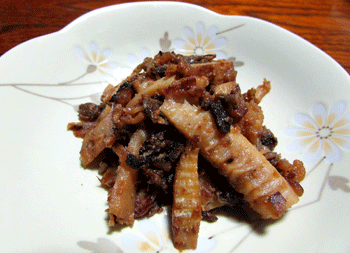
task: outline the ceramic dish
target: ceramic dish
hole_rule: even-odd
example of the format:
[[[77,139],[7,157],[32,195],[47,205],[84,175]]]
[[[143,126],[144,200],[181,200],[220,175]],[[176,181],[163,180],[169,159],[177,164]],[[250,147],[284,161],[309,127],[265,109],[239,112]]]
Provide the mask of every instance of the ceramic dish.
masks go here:
[[[272,90],[261,104],[265,114],[265,123],[279,139],[278,151],[289,160],[300,159],[306,163],[307,175],[302,184],[306,192],[299,202],[282,219],[272,224],[250,223],[233,216],[220,216],[218,222],[211,224],[202,221],[197,252],[349,252],[350,164],[350,76],[334,60],[317,48],[301,38],[273,24],[254,18],[239,16],[222,16],[194,5],[172,2],[145,2],[112,6],[93,11],[77,19],[59,32],[31,40],[14,48],[0,58],[0,133],[1,137],[0,230],[0,252],[176,252],[172,244],[166,211],[149,219],[138,220],[132,228],[112,230],[107,226],[106,204],[107,192],[99,186],[96,171],[82,169],[79,159],[81,140],[74,137],[66,128],[68,122],[77,121],[76,106],[83,102],[97,102],[100,94],[108,83],[116,84],[124,77],[146,56],[154,56],[159,50],[181,53],[216,53],[219,58],[226,58],[235,62],[238,73],[237,80],[243,91],[261,84],[264,78],[271,80]]]

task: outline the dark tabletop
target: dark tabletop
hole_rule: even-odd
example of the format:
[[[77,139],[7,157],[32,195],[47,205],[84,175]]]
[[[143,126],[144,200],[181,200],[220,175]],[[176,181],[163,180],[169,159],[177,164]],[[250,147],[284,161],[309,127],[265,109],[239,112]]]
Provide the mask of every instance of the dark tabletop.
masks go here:
[[[253,0],[195,0],[191,1],[182,1],[199,5],[221,14],[236,15],[242,15],[259,18],[276,24],[304,38],[324,51],[332,57],[350,73],[350,0],[267,0],[263,1]],[[97,8],[124,2],[119,0],[84,0],[80,1],[72,0],[0,0],[0,56],[4,53],[19,44],[32,38],[54,32],[59,30],[81,15]]]

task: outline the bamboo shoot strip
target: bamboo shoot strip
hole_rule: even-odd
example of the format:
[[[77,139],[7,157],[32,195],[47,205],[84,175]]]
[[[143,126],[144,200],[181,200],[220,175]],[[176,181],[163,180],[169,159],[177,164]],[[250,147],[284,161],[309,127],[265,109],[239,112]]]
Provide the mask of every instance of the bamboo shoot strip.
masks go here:
[[[279,218],[289,207],[298,202],[299,198],[288,183],[254,146],[236,129],[232,127],[230,132],[223,136],[217,129],[213,118],[210,112],[201,109],[186,102],[182,103],[178,103],[170,99],[166,99],[160,109],[170,122],[181,132],[188,138],[192,139],[199,135],[199,145],[201,154],[228,179],[231,185],[239,192],[243,194],[245,199],[255,211],[259,213],[264,219],[271,218]]]
[[[144,130],[139,129],[135,132],[131,138],[127,149],[120,145],[113,147],[114,152],[119,156],[120,164],[117,169],[117,173],[114,185],[109,192],[108,201],[109,207],[106,211],[110,213],[110,218],[109,225],[113,226],[117,223],[125,225],[133,225],[134,221],[135,204],[137,183],[137,175],[138,171],[126,165],[126,157],[128,152],[137,155],[143,143],[146,139],[146,134]]]
[[[176,168],[174,185],[173,186],[173,192],[174,196],[172,208],[172,228],[174,245],[178,250],[191,249],[196,249],[200,222],[202,217],[200,185],[198,177],[198,160],[199,148],[197,147],[195,142],[190,140],[187,144],[185,150],[182,154]]]

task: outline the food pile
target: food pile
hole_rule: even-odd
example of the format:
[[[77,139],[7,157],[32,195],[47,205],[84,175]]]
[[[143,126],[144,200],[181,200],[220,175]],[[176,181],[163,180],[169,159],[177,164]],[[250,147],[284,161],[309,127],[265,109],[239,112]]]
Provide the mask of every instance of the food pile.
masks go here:
[[[68,129],[73,131],[75,136],[83,139],[80,156],[83,167],[97,166],[101,175],[100,181],[102,186],[108,189],[108,200],[109,226],[119,224],[132,226],[135,219],[153,215],[162,211],[162,206],[171,205],[172,215],[172,233],[174,246],[180,250],[196,248],[199,228],[201,220],[216,221],[215,210],[226,205],[234,206],[244,202],[264,219],[276,219],[282,216],[293,204],[297,203],[304,190],[299,184],[305,176],[305,170],[302,162],[296,159],[292,164],[273,151],[277,143],[277,139],[269,129],[263,124],[264,116],[259,104],[270,89],[270,82],[264,80],[262,84],[243,93],[236,81],[236,74],[233,62],[224,60],[215,60],[215,55],[195,56],[184,56],[170,52],[161,52],[153,58],[147,58],[120,84],[116,86],[108,85],[103,93],[100,104],[86,103],[79,106],[79,123],[68,123]]]

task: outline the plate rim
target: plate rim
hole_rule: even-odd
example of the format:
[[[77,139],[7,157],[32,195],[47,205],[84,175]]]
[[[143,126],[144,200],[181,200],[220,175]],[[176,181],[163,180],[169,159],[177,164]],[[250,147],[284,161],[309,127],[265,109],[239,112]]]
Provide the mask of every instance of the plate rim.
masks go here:
[[[192,4],[187,3],[173,2],[151,2],[151,3],[157,3],[155,4],[164,3],[167,5],[171,4],[178,5],[178,4],[186,6],[194,6],[199,11],[206,11],[210,15],[215,15],[223,17],[234,17],[243,18],[251,20],[256,20],[257,22],[261,22],[265,25],[268,25],[279,30],[276,32],[282,32],[291,36],[295,39],[301,39],[301,41],[307,42],[307,44],[313,46],[311,47],[318,50],[313,52],[318,53],[323,53],[322,55],[327,57],[327,59],[331,60],[339,66],[344,70],[347,75],[345,80],[350,80],[350,77],[340,64],[336,62],[333,58],[317,47],[311,43],[299,36],[283,28],[268,21],[252,17],[235,15],[237,16],[219,14],[203,7]],[[139,3],[125,3],[102,7],[88,12],[79,17],[73,21],[63,28],[56,32],[37,37],[20,44],[7,52],[13,52],[15,55],[17,51],[16,48],[21,46],[26,46],[31,42],[44,38],[48,38],[54,35],[60,36],[61,33],[69,32],[71,26],[73,27],[91,16],[99,15],[99,13],[104,13],[105,10],[109,11],[113,11],[119,9],[121,5],[125,6],[126,5],[132,5],[149,4],[150,2],[143,2]],[[1,63],[1,56],[0,59],[0,64],[2,63],[6,64],[6,57]],[[8,57],[12,57],[12,53],[10,53]],[[333,68],[337,65],[333,65],[329,68]],[[337,73],[341,73],[338,70]],[[326,61],[329,63],[331,61]]]
[[[350,75],[341,64],[337,62],[334,58],[324,51],[318,47],[302,37],[278,25],[266,20],[260,18],[243,15],[233,15],[221,14],[204,7],[197,4],[184,2],[172,1],[143,1],[139,2],[127,2],[114,4],[101,7],[89,11],[78,17],[57,31],[32,38],[17,45],[6,52],[0,57],[0,62],[10,56],[16,51],[18,47],[22,47],[37,40],[44,39],[52,36],[66,33],[70,31],[72,27],[78,25],[91,17],[95,16],[111,11],[116,11],[125,8],[129,8],[143,6],[147,6],[154,5],[155,7],[160,6],[175,6],[192,8],[198,11],[205,12],[210,15],[226,18],[235,18],[246,19],[266,25],[271,27],[276,30],[283,33],[287,36],[290,36],[307,46],[311,48],[319,54],[321,54],[333,63],[333,66],[337,68],[340,72],[339,73],[344,75],[344,78],[347,78],[350,82]]]

